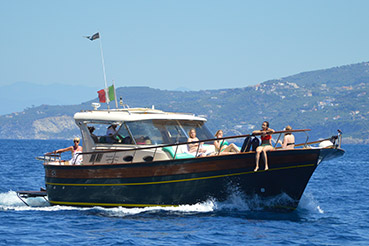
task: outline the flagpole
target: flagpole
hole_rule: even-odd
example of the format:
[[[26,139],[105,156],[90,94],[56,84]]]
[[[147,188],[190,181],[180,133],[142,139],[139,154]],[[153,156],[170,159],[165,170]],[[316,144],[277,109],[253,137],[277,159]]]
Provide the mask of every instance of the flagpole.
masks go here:
[[[113,80],[114,95],[115,99],[116,109],[118,109],[118,105],[116,93],[115,81]]]
[[[106,99],[107,100],[108,108],[109,110],[109,101],[110,103],[107,91],[107,83],[106,76],[105,67],[103,54],[102,41],[101,34],[99,33],[100,49],[102,61],[103,70],[104,78],[105,85]]]

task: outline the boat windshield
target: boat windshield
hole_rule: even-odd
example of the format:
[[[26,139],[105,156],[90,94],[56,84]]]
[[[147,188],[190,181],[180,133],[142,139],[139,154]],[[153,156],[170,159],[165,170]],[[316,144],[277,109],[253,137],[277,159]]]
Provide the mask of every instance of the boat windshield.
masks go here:
[[[195,129],[199,140],[203,140],[213,138],[213,137],[202,121],[178,120],[143,120],[141,121],[135,121],[115,123],[99,123],[91,122],[87,123],[87,127],[94,142],[98,144],[131,144],[146,145],[167,144],[171,144],[183,142],[187,142],[188,137],[188,133],[191,129]]]
[[[87,123],[87,128],[93,141],[96,143],[115,143],[130,144],[133,142],[132,141],[128,132],[121,123],[98,123],[91,122]],[[117,134],[118,130],[119,128],[120,133],[119,135]]]
[[[136,144],[172,144],[182,142],[187,142],[189,130],[193,128],[197,131],[197,136],[200,140],[212,138],[212,135],[204,124],[204,122],[198,121],[174,120],[146,120],[140,121],[125,122],[122,126],[118,132],[119,135],[122,131],[128,130],[133,138]]]

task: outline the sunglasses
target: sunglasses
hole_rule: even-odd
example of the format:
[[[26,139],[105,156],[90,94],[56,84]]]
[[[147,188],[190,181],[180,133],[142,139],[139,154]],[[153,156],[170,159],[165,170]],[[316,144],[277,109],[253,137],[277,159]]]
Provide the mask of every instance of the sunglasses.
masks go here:
[[[80,142],[78,141],[73,141],[78,143]]]

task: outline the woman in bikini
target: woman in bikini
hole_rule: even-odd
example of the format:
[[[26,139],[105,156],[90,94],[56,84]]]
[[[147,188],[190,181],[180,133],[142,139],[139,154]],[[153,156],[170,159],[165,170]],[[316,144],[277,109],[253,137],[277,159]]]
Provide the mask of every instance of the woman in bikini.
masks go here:
[[[232,143],[228,145],[227,145],[228,143],[224,140],[215,140],[214,143],[216,154],[218,153],[221,154],[230,154],[230,152],[236,153],[240,152],[236,145]],[[219,138],[223,138],[223,132],[222,130],[218,130],[215,135],[215,137]]]
[[[284,136],[282,146],[283,149],[294,149],[295,145],[295,139],[294,135],[290,132],[288,134],[288,132],[284,134]],[[285,129],[287,131],[292,130],[292,127],[288,125]]]
[[[188,152],[195,155],[199,156],[203,155],[206,151],[206,149],[202,148],[202,143],[193,143],[194,144],[188,144]],[[193,127],[189,132],[189,137],[187,141],[188,142],[195,142],[200,140],[196,137],[196,131]],[[199,144],[200,144],[200,148],[199,145]],[[197,152],[198,150],[198,154]]]
[[[264,121],[262,125],[262,130],[259,130],[253,131],[253,134],[261,135],[261,139],[262,141],[261,145],[256,148],[256,166],[254,170],[255,172],[258,171],[259,167],[259,161],[261,152],[263,152],[263,154],[265,165],[265,170],[267,170],[269,169],[267,160],[267,156],[266,152],[269,151],[273,150],[273,149],[271,141],[272,136],[269,134],[274,133],[274,130],[270,128],[269,127],[269,122],[265,121]]]

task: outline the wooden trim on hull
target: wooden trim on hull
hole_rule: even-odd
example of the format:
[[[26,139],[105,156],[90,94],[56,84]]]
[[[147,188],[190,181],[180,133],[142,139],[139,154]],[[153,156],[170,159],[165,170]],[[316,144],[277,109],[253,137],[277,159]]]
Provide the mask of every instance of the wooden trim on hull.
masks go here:
[[[69,166],[45,165],[45,178],[70,179],[105,179],[110,178],[114,179],[131,178],[137,178],[156,177],[183,174],[188,174],[223,171],[224,170],[248,169],[252,172],[255,167],[255,153],[246,153],[242,154],[238,154],[189,159],[163,161],[146,163],[128,164],[100,165]],[[319,155],[319,150],[291,150],[288,155],[285,151],[275,151],[268,153],[268,160],[270,168],[280,168],[292,165],[312,163],[316,163]],[[260,168],[263,168],[262,160]]]
[[[171,180],[153,182],[149,182],[127,183],[58,183],[46,182],[47,185],[69,186],[131,186],[150,185],[161,184],[170,183],[185,182],[199,180],[211,179],[227,177],[244,175],[248,174],[265,172],[269,172],[278,170],[282,170],[296,168],[314,167],[316,165],[314,162],[313,164],[309,164],[292,166],[276,168],[272,168],[266,171],[264,170],[260,170],[256,172],[252,171],[243,172],[227,174],[222,175],[210,176],[194,178],[183,179]]]

